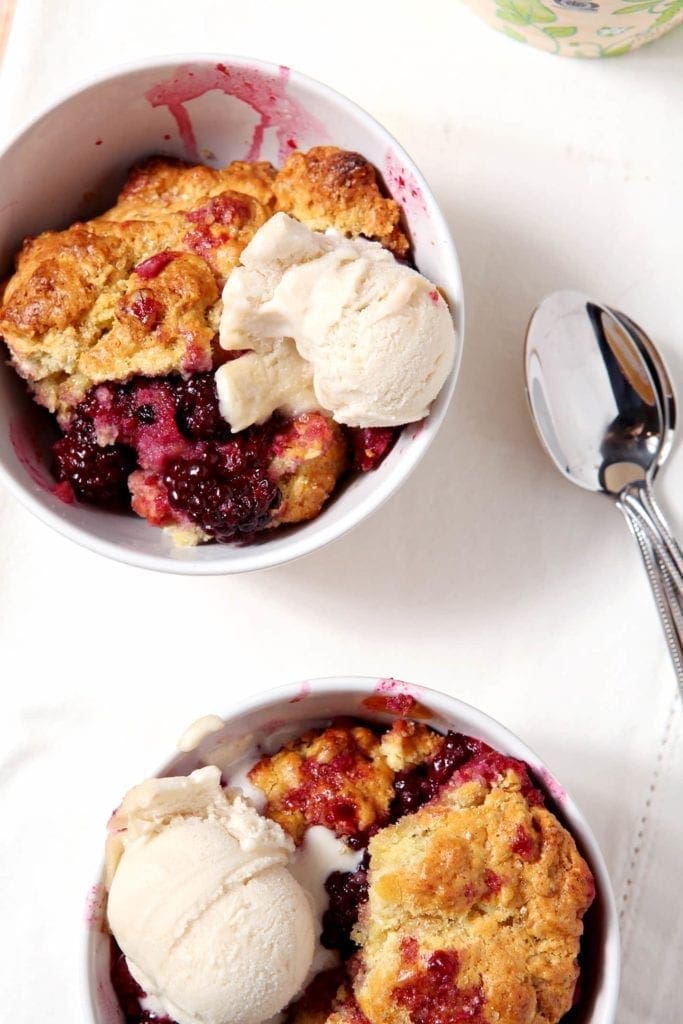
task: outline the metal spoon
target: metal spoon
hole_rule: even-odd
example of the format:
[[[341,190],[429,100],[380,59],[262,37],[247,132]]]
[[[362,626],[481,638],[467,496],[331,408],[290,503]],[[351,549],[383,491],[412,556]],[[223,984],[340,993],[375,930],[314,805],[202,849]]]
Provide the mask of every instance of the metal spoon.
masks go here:
[[[658,467],[662,465],[671,450],[676,422],[676,406],[672,383],[662,357],[651,340],[638,325],[622,312],[609,307],[609,312],[618,319],[631,336],[648,366],[656,388],[662,413],[662,441],[657,458],[657,465],[641,490],[641,499],[649,515],[668,542],[668,549],[663,552],[655,535],[649,538],[637,529],[629,514],[630,492],[626,493],[622,500],[626,506],[624,510],[634,535],[639,543],[644,562],[650,576],[658,607],[662,600],[666,606],[662,617],[665,631],[671,626],[683,641],[683,606],[681,597],[683,584],[683,553],[671,532],[667,522],[652,493],[651,481]],[[654,562],[654,578],[651,569]]]
[[[683,683],[683,555],[651,491],[655,475],[671,449],[676,413],[671,382],[660,355],[646,334],[625,315],[595,303],[579,292],[561,291],[546,297],[533,314],[527,331],[525,356],[527,393],[533,420],[541,441],[562,474],[581,487],[610,495],[624,514],[640,548],[663,625],[682,695]]]
[[[661,442],[655,465],[643,488],[643,500],[649,515],[657,520],[660,529],[668,538],[677,566],[677,571],[683,575],[683,553],[675,540],[651,490],[651,483],[657,470],[665,461],[671,450],[676,422],[676,406],[672,383],[662,357],[651,340],[635,322],[619,311],[609,308],[608,310],[630,334],[650,372],[657,394],[662,417]]]

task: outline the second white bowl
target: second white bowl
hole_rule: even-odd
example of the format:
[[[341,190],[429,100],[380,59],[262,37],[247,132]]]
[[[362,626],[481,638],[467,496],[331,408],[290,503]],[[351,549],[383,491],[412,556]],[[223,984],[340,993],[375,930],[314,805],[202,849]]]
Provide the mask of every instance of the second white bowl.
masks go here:
[[[443,693],[391,679],[340,677],[305,681],[259,694],[228,713],[223,730],[211,734],[196,750],[173,757],[158,775],[184,775],[211,760],[210,750],[220,744],[223,762],[226,747],[232,744],[236,761],[254,744],[273,742],[277,735],[295,729],[303,733],[307,727],[341,715],[386,723],[397,717],[417,718],[441,732],[455,730],[482,740],[499,751],[528,763],[534,779],[574,838],[594,875],[597,896],[585,919],[585,932],[582,944],[581,996],[578,1004],[565,1019],[568,1024],[614,1024],[619,986],[620,957],[618,917],[608,872],[594,834],[575,802],[535,753],[506,728],[477,709]],[[122,1019],[109,979],[109,937],[104,920],[104,892],[98,883],[91,906],[86,944],[84,999],[87,1007],[87,1020],[97,1024],[121,1024]]]

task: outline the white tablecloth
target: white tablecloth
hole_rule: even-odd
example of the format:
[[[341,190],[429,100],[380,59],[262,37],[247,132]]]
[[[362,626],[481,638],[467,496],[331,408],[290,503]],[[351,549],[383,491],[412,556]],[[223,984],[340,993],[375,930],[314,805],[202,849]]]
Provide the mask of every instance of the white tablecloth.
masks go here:
[[[124,789],[158,767],[187,723],[204,713],[225,711],[238,697],[287,680],[345,673],[392,675],[448,690],[502,720],[545,757],[583,807],[603,846],[622,913],[624,966],[619,1024],[670,1024],[681,1019],[683,739],[672,671],[638,555],[619,514],[607,500],[571,488],[548,463],[533,434],[523,397],[521,347],[526,320],[539,297],[556,287],[575,286],[622,308],[647,327],[668,357],[676,381],[683,381],[683,322],[679,300],[683,254],[683,133],[680,129],[683,35],[680,30],[632,56],[589,64],[550,57],[496,35],[454,0],[350,0],[336,7],[308,0],[235,4],[229,0],[124,0],[104,5],[82,0],[20,0],[0,78],[0,131],[4,137],[67,88],[103,67],[147,54],[202,50],[251,55],[291,65],[332,85],[368,109],[393,132],[425,172],[448,216],[463,264],[469,323],[462,371],[451,413],[433,449],[402,492],[375,517],[330,548],[289,566],[242,578],[196,579],[155,575],[103,560],[51,532],[5,493],[0,493],[0,645],[3,683],[3,738],[0,746],[1,1018],[13,1024],[87,1020],[79,996],[84,898],[96,872],[106,818]],[[683,535],[683,453],[674,451],[659,489]]]

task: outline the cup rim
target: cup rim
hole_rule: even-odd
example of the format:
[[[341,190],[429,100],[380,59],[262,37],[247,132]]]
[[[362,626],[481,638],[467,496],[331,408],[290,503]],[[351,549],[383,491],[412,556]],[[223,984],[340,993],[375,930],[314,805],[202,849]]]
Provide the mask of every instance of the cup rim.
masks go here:
[[[557,778],[546,762],[528,744],[495,718],[459,698],[428,686],[374,676],[353,675],[317,677],[278,685],[255,693],[237,702],[222,717],[226,725],[249,714],[277,711],[277,707],[288,707],[293,703],[305,705],[306,698],[311,695],[326,697],[357,695],[367,696],[387,691],[387,683],[404,689],[395,691],[408,693],[446,717],[465,722],[472,735],[496,736],[493,746],[526,762],[542,788],[555,785],[562,790],[561,813],[570,834],[578,840],[589,862],[603,904],[605,917],[604,936],[602,942],[604,969],[601,1017],[592,1018],[585,1024],[611,1024],[615,1021],[620,984],[621,955],[619,919],[615,896],[605,860],[592,828],[571,794]],[[83,938],[84,969],[83,974],[83,1004],[88,1008],[90,1021],[99,1024],[94,998],[92,959],[93,932],[85,927]],[[159,768],[158,774],[168,769],[168,761]],[[102,866],[96,880],[101,884]],[[302,723],[307,719],[302,707]]]
[[[444,275],[457,294],[458,305],[455,311],[456,352],[452,369],[421,427],[386,479],[378,481],[361,500],[338,519],[328,524],[310,520],[318,525],[313,533],[307,529],[309,522],[300,523],[285,540],[280,551],[275,552],[265,537],[262,544],[242,547],[239,558],[221,559],[219,544],[214,559],[192,558],[192,549],[169,550],[167,554],[145,553],[97,536],[73,522],[57,508],[52,508],[31,490],[30,483],[18,480],[0,462],[0,480],[20,502],[41,521],[69,539],[94,552],[135,567],[181,575],[213,576],[245,573],[287,563],[320,549],[343,536],[383,506],[407,480],[424,456],[442,425],[451,403],[461,364],[465,333],[465,306],[463,282],[456,247],[445,217],[428,183],[410,156],[386,128],[362,107],[332,87],[290,67],[290,78],[312,91],[326,97],[336,106],[354,115],[394,152],[415,179],[428,205],[431,219],[439,233],[440,260],[444,267]],[[193,52],[165,54],[118,64],[85,77],[40,111],[6,140],[0,151],[0,161],[46,118],[51,116],[78,96],[90,89],[142,71],[181,64],[226,62],[276,75],[279,65],[262,59],[221,53]],[[140,519],[140,529],[147,525]]]

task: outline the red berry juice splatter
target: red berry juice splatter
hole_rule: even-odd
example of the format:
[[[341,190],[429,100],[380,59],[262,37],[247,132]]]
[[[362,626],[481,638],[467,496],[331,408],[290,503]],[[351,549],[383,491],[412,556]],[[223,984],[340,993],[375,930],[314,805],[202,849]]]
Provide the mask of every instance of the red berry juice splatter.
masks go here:
[[[290,699],[289,703],[296,703],[300,702],[310,695],[311,691],[311,684],[308,682],[302,682],[299,688],[299,691],[297,695]]]
[[[362,703],[368,710],[381,711],[403,716],[409,716],[414,719],[427,719],[431,717],[432,713],[428,707],[418,701],[413,692],[414,688],[407,683],[393,678],[387,678],[378,681],[375,687],[375,695],[363,699]]]
[[[388,150],[385,156],[383,170],[386,183],[393,198],[399,203],[409,220],[419,214],[427,215],[427,207],[422,190],[412,172],[403,165],[393,150]]]
[[[544,766],[534,764],[533,769],[534,775],[539,779],[549,795],[557,804],[561,805],[566,799],[567,795],[564,789]]]
[[[88,893],[85,910],[85,923],[87,928],[96,930],[100,930],[102,926],[102,921],[106,897],[106,893],[103,885],[99,883],[92,886]]]
[[[266,128],[275,128],[278,145],[278,158],[282,163],[298,139],[309,137],[320,143],[328,138],[328,133],[320,121],[308,112],[300,101],[288,94],[289,68],[281,66],[275,76],[256,68],[244,68],[218,63],[205,69],[195,65],[185,65],[178,67],[173,77],[159,83],[145,93],[145,97],[153,107],[166,106],[176,122],[182,140],[189,157],[196,160],[201,159],[190,115],[185,104],[214,89],[234,97],[249,105],[259,117],[245,159],[253,162],[260,158]]]

